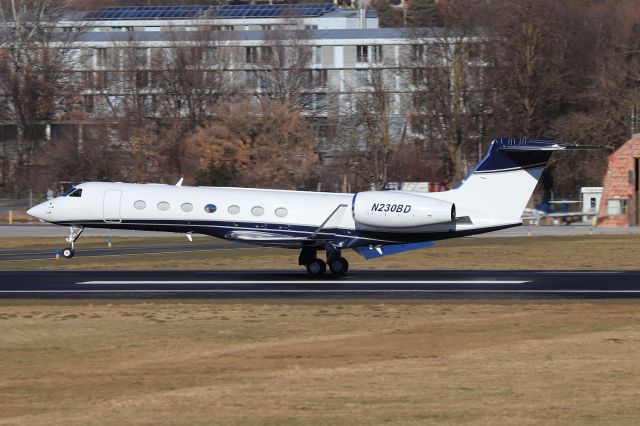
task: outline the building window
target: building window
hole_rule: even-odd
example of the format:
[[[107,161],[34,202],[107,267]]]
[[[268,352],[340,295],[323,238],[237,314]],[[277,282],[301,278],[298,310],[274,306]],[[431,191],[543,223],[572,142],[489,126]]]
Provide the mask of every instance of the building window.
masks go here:
[[[215,47],[206,47],[204,51],[204,61],[207,63],[216,63],[217,61],[217,48]]]
[[[83,87],[86,89],[91,89],[95,87],[95,77],[93,72],[84,72],[82,73],[83,81]]]
[[[138,200],[134,202],[134,207],[139,210],[144,210],[142,209],[146,208],[146,202],[142,200]]]
[[[383,61],[383,46],[379,45],[374,45],[376,46],[371,46],[372,54],[372,61],[375,63],[382,63]]]
[[[328,108],[328,104],[327,97],[326,93],[316,93],[314,96],[314,109],[316,113],[324,113],[326,112]]]
[[[313,64],[317,65],[321,65],[323,61],[322,51],[322,47],[320,46],[314,46],[313,49]]]
[[[424,72],[424,68],[413,68],[412,71],[412,82],[414,85],[421,84],[424,80],[425,73]]]
[[[322,69],[320,70],[314,70],[313,73],[313,83],[314,87],[326,87],[328,78],[328,73],[326,69]]]
[[[145,88],[149,86],[149,72],[147,71],[136,71],[135,75],[136,79],[136,87],[141,88]]]
[[[217,207],[215,205],[211,204],[207,204],[204,208],[204,210],[208,213],[214,213],[217,209]]]
[[[627,199],[609,199],[607,203],[607,214],[611,216],[622,215],[626,214],[627,210]]]
[[[357,52],[356,59],[358,63],[367,63],[368,61],[368,46],[364,45],[358,45],[357,48]]]
[[[258,84],[258,75],[256,71],[246,71],[245,74],[245,83],[246,87],[252,90],[255,90]]]
[[[97,48],[95,50],[96,66],[101,67],[107,66],[107,49],[105,48]]]
[[[261,47],[261,59],[263,63],[271,63],[273,59],[274,55],[273,54],[273,48],[270,46],[265,46]]]
[[[95,86],[93,86],[97,89],[106,89],[109,85],[109,72],[106,71],[96,72],[96,77]]]
[[[169,210],[170,206],[170,205],[168,202],[162,201],[157,204],[157,208],[162,211],[166,211]]]
[[[420,62],[424,61],[425,53],[425,45],[421,44],[415,44],[417,45],[412,45],[412,60],[415,62]]]
[[[250,64],[257,63],[258,59],[258,48],[256,47],[245,47],[245,57],[246,63]]]
[[[369,86],[371,83],[371,76],[369,71],[371,70],[367,69],[359,69],[357,70],[356,71],[356,77],[357,85],[360,86]]]
[[[183,203],[181,206],[181,210],[185,212],[189,212],[193,210],[193,205],[190,203]]]
[[[84,95],[83,100],[84,108],[85,112],[89,114],[94,113],[95,109],[94,104],[94,97],[91,95]]]

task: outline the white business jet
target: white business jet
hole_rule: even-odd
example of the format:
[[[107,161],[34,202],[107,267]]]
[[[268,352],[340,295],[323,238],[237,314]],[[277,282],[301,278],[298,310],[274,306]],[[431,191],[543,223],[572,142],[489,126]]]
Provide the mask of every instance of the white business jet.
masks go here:
[[[521,215],[552,153],[559,150],[591,148],[540,140],[522,139],[499,139],[493,141],[485,157],[457,187],[448,191],[427,194],[401,191],[367,191],[354,194],[309,192],[221,187],[182,187],[182,178],[177,185],[88,182],[75,186],[61,196],[35,206],[26,213],[47,222],[70,227],[68,246],[63,252],[64,257],[73,258],[75,243],[84,228],[107,228],[186,233],[189,238],[195,233],[259,245],[300,249],[299,265],[304,265],[311,276],[325,274],[327,265],[333,274],[342,275],[347,272],[348,262],[342,255],[343,249],[352,249],[368,259],[428,246],[437,240],[473,235],[521,225]],[[326,262],[318,257],[319,250],[326,252]]]

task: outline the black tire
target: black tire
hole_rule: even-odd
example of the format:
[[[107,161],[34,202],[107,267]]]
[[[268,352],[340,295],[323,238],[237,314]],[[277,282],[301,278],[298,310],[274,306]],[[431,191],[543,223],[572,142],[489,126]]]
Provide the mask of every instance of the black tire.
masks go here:
[[[337,257],[329,261],[329,268],[333,274],[338,275],[345,275],[348,270],[349,266],[348,262],[345,258],[341,257]]]
[[[326,264],[323,260],[319,259],[316,259],[306,265],[307,271],[310,275],[315,276],[323,276],[326,271]]]
[[[74,255],[74,250],[69,248],[67,248],[62,251],[63,258],[64,257],[68,259],[73,257]]]

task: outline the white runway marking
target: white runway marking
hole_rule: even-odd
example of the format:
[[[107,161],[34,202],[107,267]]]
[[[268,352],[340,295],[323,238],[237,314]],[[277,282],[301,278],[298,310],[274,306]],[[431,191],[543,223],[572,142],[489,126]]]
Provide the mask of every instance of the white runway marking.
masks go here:
[[[337,290],[304,290],[300,289],[292,290],[230,290],[218,289],[214,290],[202,289],[169,289],[165,290],[155,289],[117,290],[110,289],[108,290],[14,290],[0,291],[0,294],[30,294],[34,293],[45,294],[65,294],[102,293],[206,293],[222,293],[226,294],[239,293],[267,294],[272,293],[276,294],[281,293],[291,294],[326,293],[369,293],[373,294],[382,293],[475,293],[530,294],[640,294],[640,290],[533,290],[529,289],[519,290],[507,289],[505,290],[493,289],[484,290],[480,289],[473,289],[469,290],[461,289],[423,289],[413,290],[409,289],[369,290],[362,289],[356,290],[339,289]]]
[[[221,285],[244,284],[331,284],[335,283],[352,284],[484,284],[502,284],[506,285],[513,284],[523,284],[531,282],[526,280],[507,280],[503,281],[489,280],[461,280],[457,281],[447,280],[406,280],[402,281],[396,280],[380,280],[376,281],[362,280],[342,280],[338,281],[326,280],[307,280],[285,281],[245,280],[241,281],[233,280],[221,280],[217,281],[213,280],[207,281],[202,280],[194,281],[163,281],[159,280],[153,281],[143,280],[139,281],[129,280],[109,280],[105,281],[92,281],[78,282],[79,285],[133,285],[156,284],[198,285],[223,284]]]

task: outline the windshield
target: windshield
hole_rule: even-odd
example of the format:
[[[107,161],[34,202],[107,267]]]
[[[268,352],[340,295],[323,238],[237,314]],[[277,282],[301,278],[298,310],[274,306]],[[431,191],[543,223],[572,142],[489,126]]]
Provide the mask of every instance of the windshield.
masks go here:
[[[62,194],[62,196],[67,196],[69,195],[77,189],[76,187],[73,187],[69,189]]]
[[[82,189],[80,188],[73,187],[62,194],[62,196],[75,197],[81,197],[82,195]]]

